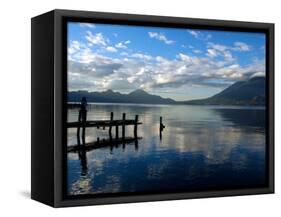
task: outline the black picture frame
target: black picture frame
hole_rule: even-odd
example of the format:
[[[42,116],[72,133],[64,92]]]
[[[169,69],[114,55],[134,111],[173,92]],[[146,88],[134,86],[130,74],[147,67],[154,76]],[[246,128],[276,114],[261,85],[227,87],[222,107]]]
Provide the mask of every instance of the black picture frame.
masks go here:
[[[31,170],[32,174],[31,181],[31,198],[54,207],[59,207],[121,203],[168,200],[228,196],[259,194],[274,193],[274,24],[266,23],[197,19],[173,17],[138,15],[82,11],[62,10],[54,10],[45,14],[32,18],[31,42],[32,50],[32,65],[31,63],[32,85],[31,89],[32,95],[32,119]],[[262,32],[266,34],[266,101],[267,110],[266,127],[268,185],[265,187],[236,189],[228,190],[222,189],[209,191],[187,192],[167,192],[148,194],[118,194],[90,197],[78,197],[72,198],[66,195],[65,190],[66,164],[65,154],[66,134],[66,119],[67,67],[66,57],[67,47],[66,22],[74,21],[118,24],[180,28],[186,27],[196,29],[221,30],[231,31]]]

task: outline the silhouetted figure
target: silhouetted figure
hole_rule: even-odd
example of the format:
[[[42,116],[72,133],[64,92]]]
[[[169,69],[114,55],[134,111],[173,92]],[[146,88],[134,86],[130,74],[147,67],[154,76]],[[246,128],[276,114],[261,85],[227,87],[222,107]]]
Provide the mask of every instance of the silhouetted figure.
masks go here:
[[[87,105],[87,101],[85,97],[82,97],[80,107],[78,118],[78,121],[82,123],[83,124],[82,133],[82,142],[84,146],[85,143],[85,126],[87,119],[87,108],[86,110]],[[80,131],[80,127],[78,127],[77,131],[77,135],[79,138]]]
[[[80,106],[79,115],[78,121],[81,122],[86,122],[87,116],[87,111],[86,107],[87,105],[87,101],[85,97],[82,97]]]

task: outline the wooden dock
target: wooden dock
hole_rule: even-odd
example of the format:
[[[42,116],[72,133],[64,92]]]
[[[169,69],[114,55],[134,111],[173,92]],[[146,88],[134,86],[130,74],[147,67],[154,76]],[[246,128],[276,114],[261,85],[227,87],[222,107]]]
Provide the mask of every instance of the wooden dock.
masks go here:
[[[101,141],[98,137],[97,141],[92,142],[83,144],[83,145],[78,144],[76,145],[68,146],[67,151],[70,152],[79,152],[80,150],[89,151],[96,149],[104,148],[108,147],[113,148],[114,146],[117,147],[120,145],[123,145],[123,147],[127,144],[135,144],[136,147],[138,144],[138,140],[142,139],[142,137],[136,137],[138,138],[132,137],[125,137],[127,138],[123,138],[113,139],[112,138],[106,139],[101,139]]]
[[[135,119],[126,119],[126,115],[124,112],[122,115],[122,119],[118,120],[114,120],[114,115],[112,111],[110,114],[110,119],[108,120],[87,120],[81,121],[78,117],[78,122],[68,122],[67,124],[67,128],[77,128],[77,137],[80,137],[80,130],[82,127],[82,143],[85,143],[85,129],[88,128],[95,128],[99,129],[100,128],[104,128],[102,129],[108,128],[109,136],[109,138],[112,138],[112,128],[115,127],[115,137],[119,139],[119,126],[123,127],[122,128],[122,138],[124,139],[126,135],[126,126],[130,126],[130,125],[134,126],[134,137],[137,138],[137,131],[138,125],[142,124],[142,123],[138,121],[138,115],[135,115]]]
[[[94,121],[78,122],[71,122],[67,123],[67,128],[71,128],[86,127],[94,127],[101,128],[113,126],[121,126],[126,125],[124,126],[133,125],[138,125],[142,124],[141,122],[137,122],[134,120],[98,120],[92,120]]]

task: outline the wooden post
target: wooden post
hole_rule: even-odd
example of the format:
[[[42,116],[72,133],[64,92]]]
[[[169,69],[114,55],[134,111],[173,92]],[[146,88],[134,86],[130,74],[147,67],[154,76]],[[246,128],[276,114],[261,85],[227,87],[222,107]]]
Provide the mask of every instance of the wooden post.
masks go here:
[[[138,150],[138,138],[136,136],[135,141],[135,150]]]
[[[137,133],[138,119],[138,115],[135,116],[134,130],[134,137],[137,138]]]
[[[109,131],[109,137],[112,138],[112,126],[113,116],[113,112],[111,112],[110,117]]]
[[[84,126],[83,125],[82,132],[82,142],[84,146],[85,144],[85,130],[86,130]]]
[[[126,138],[125,137],[125,125],[126,115],[124,112],[123,114],[122,121],[123,119],[122,126],[122,139]]]
[[[165,126],[162,121],[162,116],[160,116],[160,120],[159,131],[160,140],[162,140],[162,132],[165,127]]]
[[[162,139],[162,116],[160,116],[160,120],[159,131],[160,135],[159,133],[160,139],[161,141]]]
[[[109,139],[111,143],[112,141],[112,135],[110,131],[109,135]]]
[[[84,146],[85,144],[85,134],[86,128],[87,114],[87,110],[83,111],[84,113],[81,115],[83,116],[82,121],[83,125],[82,132],[82,142]]]
[[[80,140],[80,128],[77,128],[77,143],[79,147],[81,145]]]
[[[78,126],[77,129],[77,139],[79,139],[79,146],[80,144],[80,126]],[[81,110],[79,110],[78,117],[78,122],[81,122]]]
[[[119,136],[119,132],[118,131],[119,129],[118,124],[116,124],[115,128],[116,130],[116,132],[115,135],[117,139]]]
[[[77,127],[77,139],[79,142],[79,146],[80,144],[80,127]]]

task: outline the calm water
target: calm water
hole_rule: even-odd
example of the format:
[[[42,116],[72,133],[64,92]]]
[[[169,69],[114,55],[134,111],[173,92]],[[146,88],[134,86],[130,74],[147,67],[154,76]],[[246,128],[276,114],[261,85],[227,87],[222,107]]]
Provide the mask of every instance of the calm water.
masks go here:
[[[88,110],[88,119],[100,119],[109,120],[110,112],[114,111],[114,118],[122,119],[122,113],[126,113],[126,118],[133,119],[135,115],[139,114],[139,119],[143,124],[138,126],[138,136],[142,137],[137,143],[133,142],[129,144],[101,148],[85,152],[79,157],[79,153],[68,153],[68,194],[91,194],[121,192],[130,192],[192,190],[241,187],[263,185],[266,179],[265,158],[265,110],[260,108],[240,107],[193,106],[153,105],[103,104],[92,104]],[[108,130],[91,128],[86,130],[86,142],[96,141],[98,137],[108,139]],[[77,144],[76,129],[68,129],[68,146]],[[68,109],[68,121],[77,121],[78,109]],[[162,141],[159,137],[159,116],[163,116],[163,122],[166,126],[162,134]],[[126,126],[126,136],[133,136],[133,126]],[[122,135],[121,126],[118,135]],[[111,130],[114,138],[115,129]]]

